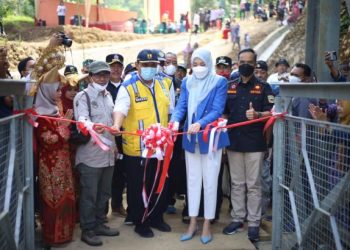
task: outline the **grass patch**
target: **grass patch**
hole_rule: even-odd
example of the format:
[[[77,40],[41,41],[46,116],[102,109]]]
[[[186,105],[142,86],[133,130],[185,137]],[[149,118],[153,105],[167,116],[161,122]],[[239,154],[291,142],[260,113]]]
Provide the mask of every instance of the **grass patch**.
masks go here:
[[[17,16],[12,15],[5,17],[3,20],[5,32],[10,40],[14,39],[18,40],[17,39],[21,40],[21,33],[30,30],[34,27],[34,18],[27,16]]]
[[[10,31],[20,31],[28,28],[34,26],[34,20],[32,17],[24,16],[12,16],[12,15],[4,18],[3,21],[5,29],[5,32]]]
[[[12,15],[5,17],[3,20],[5,26],[8,25],[15,25],[28,24],[34,25],[34,18],[27,16],[17,16]]]

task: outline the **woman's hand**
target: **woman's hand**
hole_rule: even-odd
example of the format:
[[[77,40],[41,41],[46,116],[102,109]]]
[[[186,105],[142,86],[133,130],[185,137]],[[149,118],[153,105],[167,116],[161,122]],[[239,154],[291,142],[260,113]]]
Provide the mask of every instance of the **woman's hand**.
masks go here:
[[[189,127],[187,132],[191,134],[199,133],[197,132],[200,130],[201,126],[199,123],[193,123],[195,124],[191,124]]]
[[[72,120],[73,116],[73,109],[68,109],[65,114],[63,118],[68,120]],[[68,127],[71,123],[72,122],[66,121],[63,121],[59,122],[60,127],[61,126],[65,126]]]
[[[49,43],[49,47],[57,47],[61,45],[62,45],[62,39],[60,35],[58,34],[60,33],[54,33],[51,38]]]
[[[317,120],[326,121],[327,121],[327,114],[325,112],[324,113],[320,107],[313,105],[315,104],[310,104],[309,107],[309,111],[313,119]]]

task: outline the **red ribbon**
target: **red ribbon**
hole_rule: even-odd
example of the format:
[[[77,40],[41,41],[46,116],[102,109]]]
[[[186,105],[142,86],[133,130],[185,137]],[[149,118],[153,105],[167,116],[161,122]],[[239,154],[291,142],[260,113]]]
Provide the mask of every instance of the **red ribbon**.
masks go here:
[[[26,120],[34,127],[38,127],[39,124],[35,121],[34,117],[38,115],[35,110],[34,108],[30,108],[32,109],[20,110],[16,110],[12,113],[17,114],[22,114],[24,113],[26,117]]]
[[[139,130],[135,132],[121,131],[118,133],[136,136],[141,136],[146,148],[147,153],[143,155],[147,159],[146,162],[145,171],[146,171],[148,160],[155,153],[158,159],[157,172],[150,195],[147,195],[145,188],[145,181],[142,195],[144,199],[145,209],[143,220],[145,220],[153,210],[153,209],[148,213],[149,210],[148,205],[153,193],[157,177],[158,177],[161,161],[163,161],[162,169],[157,188],[155,192],[156,194],[160,194],[163,190],[169,168],[175,141],[177,135],[183,135],[188,133],[186,132],[172,132],[174,124],[170,123],[168,128],[164,128],[159,124],[154,124],[145,130],[143,131]],[[24,113],[27,117],[28,122],[35,127],[39,126],[33,117],[40,118],[49,120],[64,121],[77,124],[77,126],[82,133],[86,136],[90,132],[83,122],[62,118],[39,115],[36,113],[35,109],[18,110],[13,113],[17,114]],[[264,127],[264,134],[267,129],[273,125],[278,118],[283,118],[288,112],[283,112],[285,113],[273,114],[271,116],[237,123],[219,127],[222,129],[226,129],[249,125],[255,123],[267,121]],[[198,131],[203,133],[203,140],[208,143],[208,135],[210,130],[214,128],[218,128],[220,122],[222,118],[219,119],[207,125],[204,130]],[[112,128],[105,125],[98,124],[111,133],[115,132]],[[158,203],[159,195],[157,201]]]
[[[155,154],[157,158],[159,163],[163,160],[162,169],[159,181],[158,186],[155,192],[156,194],[160,194],[163,190],[167,175],[173,150],[174,144],[172,136],[172,132],[170,128],[165,128],[158,124],[153,124],[142,133],[141,138],[145,146],[145,149],[143,153],[143,157],[149,158]]]
[[[204,142],[208,143],[209,138],[208,136],[211,129],[219,126],[219,123],[224,120],[223,118],[219,118],[219,119],[213,122],[208,124],[205,128],[203,134],[203,138]],[[221,126],[220,128],[226,128],[225,126]]]

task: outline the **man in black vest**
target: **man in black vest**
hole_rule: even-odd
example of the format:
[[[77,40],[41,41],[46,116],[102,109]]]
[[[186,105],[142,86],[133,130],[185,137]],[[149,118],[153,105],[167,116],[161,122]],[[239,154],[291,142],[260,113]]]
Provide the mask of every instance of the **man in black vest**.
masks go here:
[[[107,90],[111,93],[113,101],[114,103],[116,98],[119,88],[122,82],[122,74],[124,67],[124,63],[123,65],[124,60],[123,56],[119,54],[111,54],[106,57],[106,62],[110,65],[111,71],[111,75],[109,83],[107,87]]]
[[[126,175],[122,159],[123,157],[121,137],[116,137],[116,142],[118,151],[112,182],[112,190],[111,201],[112,213],[117,216],[126,217],[127,214],[125,209],[123,206],[123,192],[126,185]],[[106,62],[110,65],[111,73],[110,80],[108,84],[107,89],[112,96],[113,102],[115,102],[118,92],[122,82],[122,75],[124,67],[124,59],[122,55],[118,54],[111,54],[106,57]]]

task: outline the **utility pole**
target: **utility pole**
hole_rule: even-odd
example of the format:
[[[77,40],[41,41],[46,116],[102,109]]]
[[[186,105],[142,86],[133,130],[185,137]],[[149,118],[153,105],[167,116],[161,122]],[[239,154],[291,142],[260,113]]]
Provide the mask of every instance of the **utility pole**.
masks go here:
[[[97,15],[96,18],[97,22],[99,22],[99,3],[100,5],[99,0],[96,0],[96,8],[97,12],[96,10]]]
[[[324,55],[325,51],[336,51],[338,54],[339,48],[340,24],[340,10],[341,0],[335,0],[331,1],[327,0],[308,0],[307,13],[306,45],[306,62],[316,74],[319,81],[323,82],[327,81],[331,81],[329,73],[324,62]]]

